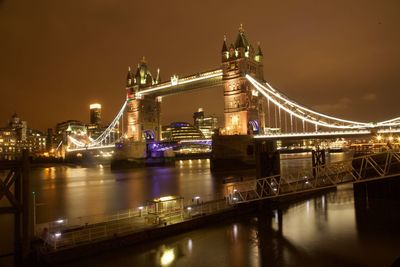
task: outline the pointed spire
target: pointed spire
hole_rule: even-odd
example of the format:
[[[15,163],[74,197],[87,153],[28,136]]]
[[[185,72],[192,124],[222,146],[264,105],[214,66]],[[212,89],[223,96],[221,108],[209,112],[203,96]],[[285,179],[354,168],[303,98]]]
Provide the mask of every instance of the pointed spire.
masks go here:
[[[140,62],[142,64],[146,64],[146,60],[145,56],[143,56]]]
[[[131,70],[131,67],[129,65],[128,69],[127,78],[128,79],[133,77]]]
[[[239,33],[244,33],[244,28],[242,23],[241,22],[239,29]]]
[[[226,35],[224,35],[224,39],[222,48],[221,52],[223,53],[228,51],[226,41]]]
[[[134,79],[133,75],[131,71],[131,67],[129,65],[128,69],[127,78],[127,86],[131,86],[133,83]]]
[[[160,69],[161,68],[157,68],[157,71],[156,82],[159,83],[161,82]]]
[[[140,64],[137,65],[137,70],[135,76],[136,77],[140,77]]]
[[[240,24],[239,31],[239,33],[236,39],[235,46],[235,48],[245,48],[249,45],[249,41],[248,43],[247,39],[244,34],[244,29],[242,24]]]
[[[258,42],[258,46],[254,59],[256,60],[254,61],[261,62],[263,59],[263,54],[261,49],[260,42]]]
[[[257,50],[256,55],[263,56],[262,50],[261,49],[260,42],[258,42],[258,46]]]

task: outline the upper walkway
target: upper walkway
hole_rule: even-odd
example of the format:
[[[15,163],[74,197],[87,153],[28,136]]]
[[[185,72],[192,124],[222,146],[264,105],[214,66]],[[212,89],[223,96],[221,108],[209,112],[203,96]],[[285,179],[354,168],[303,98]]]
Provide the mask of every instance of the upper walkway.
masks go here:
[[[215,69],[213,70],[199,73],[181,78],[175,75],[171,77],[170,81],[164,82],[156,85],[141,89],[138,93],[140,95],[150,95],[163,96],[177,94],[186,91],[221,85],[223,81],[222,78],[222,69]]]

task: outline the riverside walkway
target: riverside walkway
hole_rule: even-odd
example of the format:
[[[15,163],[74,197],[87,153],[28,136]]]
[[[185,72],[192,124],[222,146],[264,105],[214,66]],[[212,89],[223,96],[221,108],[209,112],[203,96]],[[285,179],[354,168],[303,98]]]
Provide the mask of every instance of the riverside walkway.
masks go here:
[[[199,217],[224,212],[233,209],[232,203],[229,203],[227,198],[203,202],[197,197],[184,204],[184,199],[176,196],[168,196],[156,199],[147,205],[122,211],[115,214],[106,216],[102,215],[79,218],[74,220],[62,219],[56,221],[39,224],[36,225],[35,229],[36,237],[42,239],[47,252],[66,249],[90,243],[102,241],[136,233],[173,224],[178,224],[187,221],[194,220]]]

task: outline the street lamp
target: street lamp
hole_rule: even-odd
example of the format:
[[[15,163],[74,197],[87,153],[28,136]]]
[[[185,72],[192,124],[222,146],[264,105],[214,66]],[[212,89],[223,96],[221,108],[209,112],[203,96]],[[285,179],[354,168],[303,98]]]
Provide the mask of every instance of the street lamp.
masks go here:
[[[141,217],[141,214],[144,207],[142,206],[141,206],[137,209],[139,209],[139,217]]]

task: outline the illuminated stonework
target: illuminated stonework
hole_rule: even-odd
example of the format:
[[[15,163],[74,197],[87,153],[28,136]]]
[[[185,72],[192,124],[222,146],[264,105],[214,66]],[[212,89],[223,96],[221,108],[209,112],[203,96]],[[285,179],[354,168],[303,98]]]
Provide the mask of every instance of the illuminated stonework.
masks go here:
[[[127,133],[125,137],[133,141],[160,140],[160,112],[161,98],[154,95],[144,95],[140,93],[140,89],[160,83],[159,68],[157,71],[157,78],[153,79],[144,59],[141,62],[138,66],[138,69],[135,76],[134,83],[130,83],[133,75],[128,70],[127,85],[127,95],[128,103],[126,113]]]
[[[265,100],[258,95],[258,93],[245,77],[245,73],[260,80],[263,80],[262,52],[259,46],[256,52],[244,34],[243,26],[240,26],[238,35],[234,44],[231,44],[228,51],[225,37],[222,49],[222,66],[224,85],[224,100],[225,104],[224,108],[225,124],[222,134],[227,135],[243,135],[257,133],[263,133],[265,126]]]

